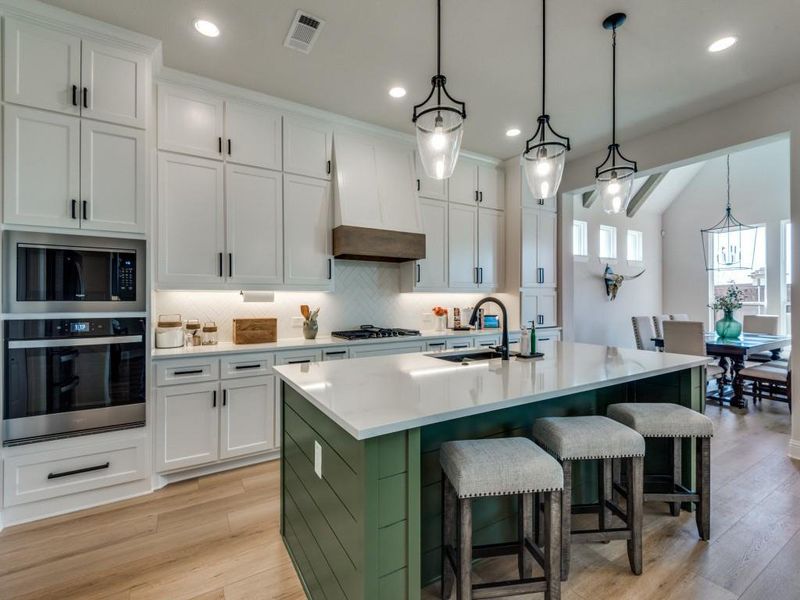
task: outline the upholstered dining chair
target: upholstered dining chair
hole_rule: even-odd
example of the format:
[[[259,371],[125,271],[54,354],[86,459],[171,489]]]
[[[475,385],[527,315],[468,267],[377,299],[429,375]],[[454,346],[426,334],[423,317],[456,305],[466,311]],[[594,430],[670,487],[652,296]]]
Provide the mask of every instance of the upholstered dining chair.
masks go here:
[[[677,321],[686,321],[690,320],[688,314],[681,313],[677,314],[669,314],[670,320]]]
[[[666,314],[658,315],[652,317],[653,324],[655,332],[657,337],[664,338],[662,323],[670,320],[670,315]]]
[[[743,315],[743,329],[744,333],[748,333],[772,335],[778,335],[779,331],[779,316],[775,315]],[[766,363],[772,360],[772,352],[761,352],[748,355],[748,363]]]
[[[707,356],[704,325],[701,321],[675,321],[668,320],[663,322],[664,352],[701,356]],[[717,365],[711,363],[711,358],[706,368],[707,381],[717,380],[724,375],[724,370]]]
[[[652,319],[652,316],[633,316],[632,321],[635,341],[637,349],[643,350],[656,351],[656,347],[653,338],[656,337]]]

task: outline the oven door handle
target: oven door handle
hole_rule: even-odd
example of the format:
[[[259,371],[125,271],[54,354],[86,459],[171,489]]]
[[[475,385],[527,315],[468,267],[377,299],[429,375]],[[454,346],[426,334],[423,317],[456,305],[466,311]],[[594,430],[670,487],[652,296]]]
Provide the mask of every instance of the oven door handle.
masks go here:
[[[144,337],[140,335],[129,335],[127,336],[112,336],[85,338],[52,339],[38,340],[30,340],[8,341],[8,349],[26,349],[83,346],[90,346],[108,344],[113,345],[122,344],[141,343]]]
[[[70,383],[58,386],[60,393],[65,393],[74,389],[78,386],[80,382],[80,378],[75,376]]]

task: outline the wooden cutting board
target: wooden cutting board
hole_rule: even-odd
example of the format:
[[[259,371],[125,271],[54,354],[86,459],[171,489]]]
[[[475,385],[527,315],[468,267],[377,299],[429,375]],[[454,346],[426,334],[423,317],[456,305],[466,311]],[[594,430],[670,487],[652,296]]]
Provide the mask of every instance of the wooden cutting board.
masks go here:
[[[277,342],[277,318],[240,318],[238,319],[233,319],[233,340],[234,344],[249,344]]]

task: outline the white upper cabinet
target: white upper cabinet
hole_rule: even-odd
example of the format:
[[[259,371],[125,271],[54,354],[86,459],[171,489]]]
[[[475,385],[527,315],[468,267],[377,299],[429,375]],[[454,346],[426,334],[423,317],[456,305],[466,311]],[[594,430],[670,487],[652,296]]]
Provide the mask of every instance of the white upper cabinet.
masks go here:
[[[294,175],[284,174],[284,282],[289,285],[312,287],[316,289],[330,289],[332,277],[331,235],[332,227],[332,208],[330,184],[322,180]]]
[[[96,42],[83,41],[82,46],[81,75],[81,112],[82,116],[134,127],[144,128],[146,124],[146,61],[143,55]]]
[[[4,101],[76,115],[80,114],[81,86],[81,41],[79,37],[42,27],[27,22],[5,17],[4,22]]]
[[[479,241],[478,254],[478,280],[480,289],[497,289],[504,285],[505,247],[504,223],[505,215],[502,211],[481,208],[478,212],[478,237]]]
[[[282,170],[282,117],[280,113],[272,110],[242,103],[225,101],[225,130],[226,140],[223,150],[228,162],[276,170]]]
[[[462,204],[473,205],[477,204],[479,198],[478,179],[478,171],[476,163],[462,157],[458,161],[454,170],[453,174],[449,180],[449,198],[450,202],[456,202]]]
[[[546,287],[555,287],[557,283],[557,214],[549,211],[545,211],[528,208],[522,208],[522,219],[521,246],[522,250],[521,263],[521,284],[523,288]]]
[[[460,158],[452,176],[449,181],[449,201],[465,204],[479,204],[483,208],[504,209],[504,178],[502,170],[493,165],[465,158]]]
[[[479,164],[477,168],[478,172],[478,178],[479,200],[481,207],[486,208],[499,209],[503,209],[505,205],[504,194],[504,178],[502,170],[492,165]]]
[[[283,142],[284,171],[288,173],[313,177],[323,179],[330,179],[332,170],[331,160],[333,131],[332,126],[328,123],[314,119],[295,115],[286,115],[284,119]]]
[[[281,172],[229,164],[225,173],[225,196],[227,240],[227,278],[229,282],[238,282],[244,284],[268,284],[283,283],[283,246],[282,177]]]
[[[538,199],[534,198],[527,181],[524,170],[521,166],[521,184],[522,188],[521,192],[522,204],[523,207],[534,208],[555,212],[557,211],[557,199],[555,196],[543,199]]]
[[[439,200],[447,200],[447,195],[448,179],[443,179],[439,180],[428,177],[420,161],[418,153],[415,152],[416,182],[416,188],[418,196],[422,198],[427,198]]]
[[[158,149],[217,159],[223,159],[223,100],[218,97],[196,90],[166,85],[158,85]]]
[[[521,293],[521,324],[527,325],[532,322],[538,327],[553,327],[557,326],[557,292],[553,289],[525,290]]]
[[[478,285],[478,210],[477,206],[469,206],[451,203],[449,205],[449,231],[448,240],[449,274],[449,287],[455,289],[476,289]]]
[[[448,287],[448,250],[447,246],[448,234],[448,206],[446,202],[423,198],[420,202],[423,230],[425,235],[426,253],[426,258],[416,261],[414,276],[414,288],[420,290],[440,290]]]
[[[143,131],[115,125],[84,120],[81,125],[81,229],[143,233],[145,229],[145,135]]]
[[[159,185],[158,252],[158,279],[160,283],[173,285],[180,284],[203,288],[220,287],[224,281],[223,262],[224,245],[223,178],[223,163],[216,161],[161,152],[159,156],[158,173]]]
[[[78,228],[80,224],[79,204],[80,196],[80,120],[76,117],[50,112],[11,106],[5,106],[4,114],[4,219],[6,223],[73,228]]]
[[[224,382],[222,386],[222,402],[220,418],[220,459],[252,454],[272,449],[275,445],[275,376],[253,377]]]

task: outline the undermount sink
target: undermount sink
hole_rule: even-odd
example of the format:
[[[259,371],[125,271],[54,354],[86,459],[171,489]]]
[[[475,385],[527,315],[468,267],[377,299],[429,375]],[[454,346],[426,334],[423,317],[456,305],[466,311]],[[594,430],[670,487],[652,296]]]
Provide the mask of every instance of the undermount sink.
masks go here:
[[[489,360],[502,357],[502,353],[494,350],[485,350],[483,351],[465,352],[459,353],[427,354],[429,356],[442,360],[453,362],[469,363],[479,361]]]

